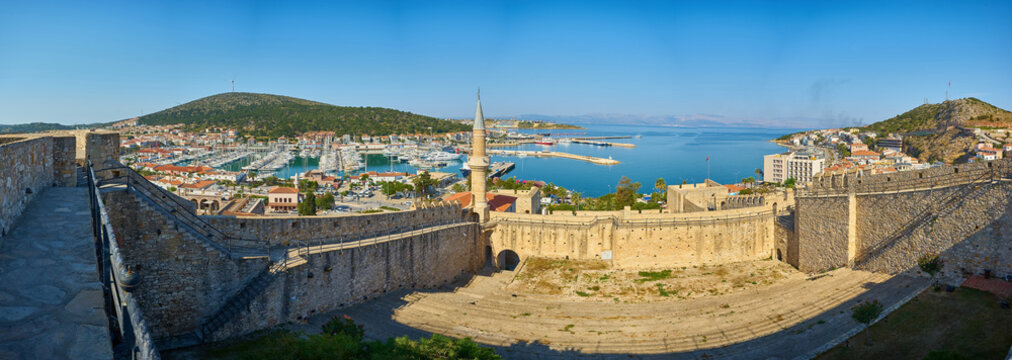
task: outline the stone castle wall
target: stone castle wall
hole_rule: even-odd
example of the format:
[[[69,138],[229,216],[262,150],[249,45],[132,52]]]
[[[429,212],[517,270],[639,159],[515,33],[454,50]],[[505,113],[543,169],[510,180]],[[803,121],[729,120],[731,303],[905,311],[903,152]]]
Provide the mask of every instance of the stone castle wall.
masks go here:
[[[978,273],[987,268],[1001,274],[1012,271],[1012,235],[1009,231],[1010,183],[1007,179],[1012,166],[1008,159],[909,172],[863,176],[825,176],[826,186],[816,187],[797,196],[796,232],[799,246],[799,269],[809,272],[821,271],[835,267],[849,266],[875,271],[894,273],[916,269],[916,259],[928,252],[940,253],[947,264],[945,270],[950,277],[964,273]]]
[[[202,320],[221,307],[225,300],[244,286],[247,281],[269,265],[266,259],[233,260],[211,247],[204,245],[163,213],[127,192],[113,192],[104,195],[111,222],[114,226],[125,263],[140,278],[140,284],[134,292],[149,323],[152,337],[159,341],[198,329]]]
[[[277,278],[251,305],[249,309],[231,321],[216,334],[216,339],[225,339],[287,322],[294,322],[314,314],[331,311],[363,302],[395,290],[433,288],[449,283],[462,276],[475,273],[483,266],[482,253],[483,244],[478,237],[478,225],[474,223],[464,223],[451,228],[388,242],[310,255],[306,263],[290,269]]]
[[[383,242],[307,256],[309,261],[280,274],[265,292],[261,294],[245,314],[233,319],[216,337],[222,339],[277,325],[319,312],[358,303],[396,289],[433,287],[445,284],[464,274],[477,272],[483,264],[483,243],[478,235],[478,224],[466,221],[458,204],[425,204],[418,209],[394,213],[335,217],[201,217],[222,230],[250,236],[269,236],[272,246],[297,245],[298,240],[320,239],[326,244],[389,234],[397,234],[444,224],[456,225]],[[156,207],[133,192],[122,191],[105,194],[110,214],[125,262],[140,277],[140,285],[135,292],[151,326],[152,336],[162,344],[172,344],[175,338],[196,330],[228,300],[270,264],[266,258],[233,259],[197,238]],[[175,211],[180,211],[171,200],[156,199]]]
[[[17,219],[31,201],[47,187],[53,184],[54,174],[53,139],[46,137],[29,139],[13,138],[0,138],[0,140],[7,140],[11,141],[0,144],[0,197],[0,238],[10,231]]]
[[[491,220],[496,224],[489,241],[494,255],[506,250],[514,251],[522,258],[530,256],[593,260],[608,260],[616,268],[640,269],[687,265],[723,263],[768,258],[774,255],[774,215],[771,207],[763,206],[741,209],[693,213],[581,212],[576,215],[537,215],[506,213],[492,213]]]
[[[415,210],[369,214],[306,217],[292,216],[251,217],[233,216],[201,216],[206,220],[220,230],[234,237],[244,239],[260,239],[268,241],[271,246],[291,244],[296,241],[311,242],[338,242],[366,238],[407,231],[434,225],[464,221],[464,214],[458,204],[438,203],[421,207]]]

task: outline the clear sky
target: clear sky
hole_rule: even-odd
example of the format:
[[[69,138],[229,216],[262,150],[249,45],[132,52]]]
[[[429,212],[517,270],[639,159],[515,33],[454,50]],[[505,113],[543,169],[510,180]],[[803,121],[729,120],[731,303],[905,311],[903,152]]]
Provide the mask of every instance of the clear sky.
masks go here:
[[[943,101],[947,82],[951,81],[953,97],[973,96],[1006,109],[1012,109],[1012,1],[974,2],[959,1],[863,2],[823,1],[726,2],[722,1],[648,2],[429,1],[328,3],[193,1],[57,2],[0,0],[0,123],[55,122],[70,124],[118,120],[152,112],[228,90],[234,78],[236,90],[287,95],[341,105],[390,107],[438,117],[471,117],[476,87],[482,88],[486,116],[617,114],[656,116],[708,114],[764,124],[822,127],[882,120],[923,103]]]

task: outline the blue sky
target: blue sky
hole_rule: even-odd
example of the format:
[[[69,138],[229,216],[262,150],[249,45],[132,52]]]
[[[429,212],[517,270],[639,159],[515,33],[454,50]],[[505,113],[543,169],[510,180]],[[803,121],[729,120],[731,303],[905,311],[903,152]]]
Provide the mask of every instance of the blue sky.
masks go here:
[[[708,116],[768,125],[822,127],[877,122],[928,101],[943,101],[947,82],[951,81],[953,97],[973,96],[1006,109],[1012,108],[1012,1],[977,2],[702,2],[540,2],[514,1],[305,3],[201,1],[47,2],[0,0],[0,123],[55,122],[70,124],[125,119],[228,90],[233,78],[237,90],[288,95],[340,105],[390,107],[438,117],[464,117],[472,115],[475,88],[482,87],[486,116],[617,114],[639,116]]]

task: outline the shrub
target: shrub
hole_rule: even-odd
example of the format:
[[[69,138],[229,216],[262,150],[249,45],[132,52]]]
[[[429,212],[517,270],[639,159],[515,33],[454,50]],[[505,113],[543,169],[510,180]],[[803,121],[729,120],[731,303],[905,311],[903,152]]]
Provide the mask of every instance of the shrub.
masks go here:
[[[937,253],[927,253],[918,258],[918,264],[921,270],[926,273],[933,277],[939,272],[940,272],[944,264],[943,260],[939,256]]]
[[[330,335],[344,335],[356,340],[360,342],[364,335],[363,325],[357,325],[351,318],[346,315],[342,317],[334,317],[322,326],[322,333]]]

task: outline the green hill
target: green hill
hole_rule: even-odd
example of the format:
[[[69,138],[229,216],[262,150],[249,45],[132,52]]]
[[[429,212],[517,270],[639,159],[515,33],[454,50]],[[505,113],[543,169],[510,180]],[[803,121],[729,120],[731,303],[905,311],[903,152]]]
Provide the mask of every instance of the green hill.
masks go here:
[[[863,128],[865,130],[881,133],[911,133],[926,130],[943,130],[950,126],[979,127],[1012,127],[1012,112],[999,108],[975,98],[970,98],[950,100],[939,104],[925,104],[889,119],[874,123]]]
[[[947,163],[962,162],[969,156],[972,148],[978,141],[977,137],[971,133],[954,128],[956,126],[967,128],[975,127],[990,128],[1012,128],[1012,112],[999,108],[975,98],[965,98],[947,101],[939,104],[925,104],[892,118],[866,126],[864,130],[876,132],[880,137],[890,133],[905,134],[904,145],[906,152],[924,161],[940,160]],[[1004,138],[994,138],[1000,143],[1008,140]]]
[[[352,134],[387,135],[391,134],[428,133],[430,126],[434,133],[465,131],[469,128],[463,124],[392,109],[373,107],[351,107],[339,106],[279,95],[248,93],[221,93],[137,118],[140,124],[157,125],[184,124],[187,129],[197,131],[213,127],[238,128],[243,134],[261,137],[291,136],[313,131],[334,131],[337,135]]]

